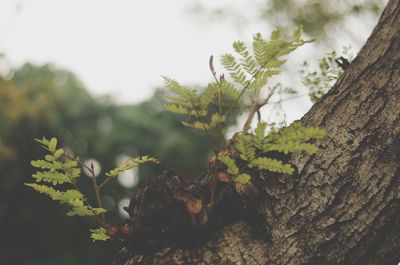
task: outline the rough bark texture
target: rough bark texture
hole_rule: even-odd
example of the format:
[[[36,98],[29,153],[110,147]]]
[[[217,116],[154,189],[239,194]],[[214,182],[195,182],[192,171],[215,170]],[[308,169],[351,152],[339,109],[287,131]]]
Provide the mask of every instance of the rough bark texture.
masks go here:
[[[218,215],[218,207],[215,211],[215,218],[223,218],[230,214],[231,222],[211,222],[211,228],[197,233],[187,228],[187,224],[167,217],[169,211],[185,216],[184,207],[171,202],[168,206],[179,210],[168,210],[154,219],[142,217],[152,213],[137,205],[132,210],[142,222],[153,220],[153,227],[149,226],[147,233],[141,233],[140,243],[128,245],[119,254],[117,264],[332,264],[397,264],[400,259],[400,0],[390,0],[371,36],[350,66],[330,91],[302,119],[303,124],[323,127],[328,131],[328,136],[320,144],[320,151],[311,157],[295,155],[290,162],[297,166],[298,173],[291,176],[277,175],[261,183],[259,199],[253,203],[257,208],[244,214],[226,213]],[[179,198],[195,193],[197,184],[181,187],[175,183],[171,189],[163,190],[165,197],[159,199],[164,202],[169,195]],[[157,228],[164,219],[169,224],[180,226],[188,236],[174,240],[176,234],[183,233],[176,227],[164,235],[172,236],[168,241],[152,243],[148,242],[161,240],[160,234],[169,228]],[[159,230],[158,236],[150,237],[154,229]],[[201,194],[207,185],[198,185]],[[144,192],[139,196],[151,197]],[[202,240],[192,240],[198,236]],[[138,203],[143,203],[143,197]]]

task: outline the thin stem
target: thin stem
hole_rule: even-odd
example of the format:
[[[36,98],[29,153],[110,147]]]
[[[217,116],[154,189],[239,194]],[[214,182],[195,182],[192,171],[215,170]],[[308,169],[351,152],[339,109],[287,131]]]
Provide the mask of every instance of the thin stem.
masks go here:
[[[88,170],[93,175],[94,175],[94,171],[89,167],[83,163],[83,162],[78,159],[68,155],[65,153],[62,155],[67,158],[75,161],[80,165]],[[103,226],[106,227],[107,223],[105,219],[104,214],[101,214],[103,218],[100,219],[96,216],[88,216],[90,217],[94,220],[99,223]],[[71,183],[75,189],[76,190],[82,194],[84,194],[83,193],[78,186],[72,179],[71,182]],[[83,199],[87,206],[92,207],[85,196],[83,196]]]
[[[100,189],[111,179],[113,178],[109,176],[107,176],[107,178],[99,185],[98,186],[99,190]]]
[[[261,72],[261,69],[259,69],[251,78],[248,82],[242,89],[239,95],[235,100],[231,106],[228,110],[225,115],[227,117],[232,111],[236,106],[240,99],[243,95],[244,93],[247,89],[253,80],[257,75],[257,74]]]
[[[269,101],[273,95],[276,89],[276,85],[275,87],[273,87],[268,95],[264,101],[260,103],[254,102],[252,107],[250,109],[248,117],[243,127],[242,131],[245,133],[247,133],[251,127],[251,123],[253,119],[255,114],[259,112],[260,108],[266,105]]]
[[[242,131],[244,132],[242,133],[247,133],[251,127],[251,123],[254,117],[254,116],[260,108],[259,104],[256,103],[256,101],[251,109],[250,108],[249,114],[244,125]]]
[[[222,131],[222,127],[221,123],[218,123],[217,126],[217,132],[216,147],[219,152],[220,147],[221,135]],[[222,110],[223,112],[222,105],[222,93],[221,89],[219,89],[218,94],[218,113],[221,117],[222,115]],[[218,155],[217,153],[216,155]]]
[[[261,66],[250,79],[246,85],[243,88],[239,95],[235,100],[231,108],[227,111],[226,116],[228,116],[233,109],[233,105],[234,107],[238,102],[244,93],[250,85],[251,83],[256,77],[265,67],[273,58],[278,55],[279,51],[277,51],[270,57],[272,58],[268,60],[261,65]]]
[[[219,81],[216,75],[215,69],[213,63],[213,55],[211,55],[209,59],[209,64],[210,70],[217,84],[219,84]]]
[[[101,219],[96,216],[86,216],[88,217],[95,221],[96,222],[100,224],[100,225],[105,227],[105,225]],[[82,194],[82,193],[76,183],[72,183],[73,187]],[[88,206],[91,207],[91,206],[87,200],[86,196],[85,198],[84,196],[83,199]]]
[[[90,172],[92,176],[92,180],[93,186],[96,196],[97,203],[99,208],[103,208],[101,199],[100,194],[100,189],[98,185],[97,184],[96,177],[94,171],[93,163],[91,163]],[[104,213],[100,213],[101,219],[104,226],[107,226],[107,222]]]
[[[80,166],[86,168],[90,173],[91,169],[91,168],[84,164],[79,158],[75,158],[66,154],[65,152],[63,155],[64,156],[69,159],[76,161]]]
[[[310,96],[309,92],[308,94],[302,94],[294,96],[279,100],[280,101],[270,102],[270,104],[277,104],[282,103],[282,102],[291,100],[296,99],[301,97]]]
[[[199,116],[199,112],[196,108],[195,110],[197,117],[197,118],[201,119],[201,123],[205,134],[206,134],[207,139],[209,143],[212,143],[212,139],[208,131],[208,130],[205,125],[205,121],[203,117],[200,114]],[[191,104],[192,104],[194,108],[195,105],[192,99],[189,99]]]
[[[217,165],[214,169],[214,174],[213,174],[211,191],[210,196],[210,209],[208,210],[212,211],[215,203],[215,196],[218,182],[217,179]],[[221,141],[222,134],[222,130],[223,126],[219,123],[217,125],[217,129],[216,144],[214,150],[216,163],[218,163],[219,154]],[[220,89],[218,92],[218,115],[222,115],[223,108],[222,107],[222,92]]]

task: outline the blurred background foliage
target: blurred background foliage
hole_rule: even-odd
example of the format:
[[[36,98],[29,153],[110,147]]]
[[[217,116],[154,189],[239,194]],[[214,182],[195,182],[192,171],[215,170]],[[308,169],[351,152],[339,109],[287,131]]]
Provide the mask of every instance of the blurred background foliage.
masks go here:
[[[69,148],[83,159],[95,159],[101,169],[101,174],[112,168],[126,156],[150,155],[161,160],[161,164],[156,166],[146,166],[131,174],[127,182],[123,178],[109,183],[105,188],[103,200],[110,213],[108,217],[114,223],[122,222],[121,201],[126,203],[138,187],[138,179],[143,182],[169,168],[173,168],[181,175],[190,178],[195,178],[207,170],[209,149],[208,138],[192,129],[181,126],[178,117],[163,110],[164,89],[157,89],[152,98],[142,103],[133,105],[117,105],[107,96],[95,98],[89,94],[84,86],[74,74],[67,70],[60,69],[51,64],[37,65],[28,63],[16,68],[10,67],[5,74],[0,74],[0,224],[2,242],[1,247],[0,264],[42,265],[49,264],[110,264],[117,247],[118,242],[94,243],[89,240],[88,229],[91,225],[86,219],[65,216],[65,209],[53,202],[25,187],[23,183],[29,181],[33,170],[30,164],[30,160],[42,158],[44,151],[33,139],[43,137],[57,137],[61,144]],[[259,12],[255,19],[260,19],[272,26],[281,26],[290,28],[294,25],[302,24],[306,33],[328,44],[335,38],[337,30],[332,30],[333,25],[339,25],[343,31],[350,17],[365,14],[376,17],[386,1],[361,0],[357,1],[299,0],[265,0],[254,2]],[[192,13],[206,17],[212,17],[214,21],[226,18],[240,19],[240,13],[230,12],[229,6],[222,6],[211,9],[204,8],[198,0],[191,7]],[[82,189],[91,194],[90,180],[83,174]],[[0,61],[7,62],[6,56],[1,56]]]
[[[319,44],[325,48],[336,49],[344,45],[340,41],[341,38],[350,39],[355,42],[364,42],[359,37],[359,33],[364,29],[369,29],[369,23],[373,23],[382,10],[388,0],[338,0],[334,1],[324,0],[256,0],[243,2],[243,8],[230,6],[223,1],[219,4],[215,3],[211,9],[206,3],[206,0],[194,0],[188,6],[188,10],[198,19],[203,23],[211,24],[225,22],[229,22],[240,30],[244,25],[262,21],[270,28],[280,27],[289,32],[298,25],[302,25],[304,33],[316,39]],[[357,43],[360,45],[364,43]]]
[[[33,138],[56,136],[62,145],[66,146],[83,159],[95,159],[101,168],[101,174],[116,166],[117,160],[129,156],[150,154],[162,161],[160,165],[142,167],[132,178],[143,180],[161,173],[162,169],[175,168],[178,173],[189,178],[195,178],[207,169],[208,141],[204,135],[181,126],[177,117],[163,110],[163,90],[157,90],[153,97],[147,101],[136,105],[115,105],[107,97],[93,98],[75,76],[71,72],[48,65],[36,66],[28,63],[10,72],[9,76],[0,76],[0,221],[2,229],[2,238],[10,251],[4,251],[0,257],[0,264],[106,264],[110,264],[110,258],[113,248],[108,244],[90,242],[87,229],[91,224],[79,218],[65,216],[65,209],[27,188],[23,183],[31,180],[30,176],[34,172],[30,164],[30,160],[42,158],[44,152]],[[129,183],[114,181],[108,183],[103,192],[105,205],[110,210],[109,219],[114,223],[121,222],[119,202],[133,196],[136,187],[128,178]],[[90,180],[83,174],[82,189],[92,194]]]

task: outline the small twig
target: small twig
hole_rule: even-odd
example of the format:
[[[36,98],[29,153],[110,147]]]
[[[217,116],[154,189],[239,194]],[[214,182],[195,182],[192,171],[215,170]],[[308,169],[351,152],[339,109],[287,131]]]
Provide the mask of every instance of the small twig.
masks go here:
[[[227,111],[226,116],[228,116],[233,109],[233,106],[236,105],[244,93],[250,85],[252,82],[256,77],[274,57],[278,55],[279,51],[278,51],[274,53],[269,60],[265,61],[261,67],[254,73],[248,82],[243,88],[239,95],[235,100],[232,107]]]
[[[99,208],[103,208],[100,195],[100,189],[98,185],[97,186],[96,178],[94,170],[94,166],[92,162],[90,165],[90,172],[92,176],[92,180],[93,186],[96,196],[97,203]],[[107,225],[107,222],[104,213],[100,213],[101,219],[104,227],[108,226]]]
[[[74,158],[74,157],[69,155],[65,153],[62,155],[69,159],[76,161],[80,166],[85,168],[90,172],[91,169],[78,158]]]
[[[217,84],[219,84],[219,81],[216,75],[216,73],[213,63],[213,55],[211,55],[209,59],[209,66],[212,74]]]
[[[210,207],[209,211],[211,212],[213,209],[215,202],[215,196],[218,183],[217,176],[217,167],[218,169],[217,165],[214,169],[214,173],[212,179],[212,184],[210,196]],[[216,144],[214,148],[215,158],[216,163],[218,164],[218,160],[219,156],[222,133],[223,126],[219,123],[218,122],[217,127]],[[221,117],[222,115],[223,110],[222,101],[222,93],[221,89],[219,89],[218,94],[218,113]],[[214,69],[212,63],[212,59],[213,57],[211,55],[210,60],[210,67],[213,72]],[[215,80],[216,78],[217,85],[219,85],[219,83],[214,73]]]
[[[205,134],[206,134],[207,139],[209,143],[212,143],[212,139],[210,135],[208,130],[204,124],[206,123],[206,122],[202,116],[200,115],[199,111],[195,108],[196,117],[200,119],[201,119],[201,123]],[[195,105],[192,99],[189,99],[191,104],[192,104],[194,108]]]
[[[245,133],[247,133],[251,127],[251,123],[256,113],[259,113],[260,108],[266,105],[269,101],[273,95],[276,89],[276,85],[275,87],[273,87],[268,95],[264,101],[260,103],[254,102],[252,108],[250,108],[249,114],[247,119],[243,127],[242,131]],[[260,121],[260,114],[258,114],[259,119]]]
[[[258,73],[262,70],[260,68],[250,79],[247,84],[243,87],[239,95],[235,100],[231,106],[228,110],[225,115],[227,117],[232,111],[236,106],[242,96]]]
[[[103,182],[98,185],[99,190],[100,189],[111,179],[113,178],[109,176],[107,176],[107,177]]]
[[[308,93],[306,94],[302,94],[290,97],[284,99],[280,99],[280,100],[273,102],[268,103],[270,104],[279,104],[283,102],[299,98],[301,97],[310,96],[310,94]]]
[[[80,159],[76,158],[73,157],[65,153],[64,152],[63,156],[68,159],[76,161],[79,165],[85,168],[90,172],[92,172],[91,168],[84,164]],[[105,221],[105,216],[104,219],[100,219],[96,216],[88,216],[100,224],[105,227],[107,223],[103,221]],[[71,182],[73,186],[76,190],[82,194],[84,194],[83,193],[75,182],[71,180]],[[92,207],[89,202],[85,196],[83,196],[83,199],[86,204],[90,207]]]

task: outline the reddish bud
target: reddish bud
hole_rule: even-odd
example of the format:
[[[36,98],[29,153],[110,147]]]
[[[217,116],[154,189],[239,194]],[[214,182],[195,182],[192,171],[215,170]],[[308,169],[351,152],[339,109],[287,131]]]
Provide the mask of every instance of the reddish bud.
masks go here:
[[[198,214],[202,209],[203,208],[202,201],[198,199],[188,199],[186,202],[186,207],[187,211],[191,214]]]
[[[111,226],[106,228],[107,234],[108,235],[111,237],[114,237],[119,233],[119,229],[120,230],[118,226]]]
[[[126,236],[130,234],[130,229],[128,225],[126,224],[124,224],[120,229],[120,233]]]
[[[236,192],[237,192],[242,196],[246,196],[252,198],[254,198],[258,196],[259,195],[259,191],[258,190],[255,186],[250,183],[246,184],[236,183],[235,186]]]
[[[217,161],[215,156],[213,156],[209,161],[209,165],[211,169],[215,168],[217,165]],[[230,154],[229,150],[224,150],[218,153],[218,155],[219,157],[224,156],[229,156]]]
[[[217,166],[217,162],[215,158],[215,156],[213,156],[209,162],[209,165],[211,169],[213,169]]]
[[[216,175],[217,179],[222,182],[230,182],[232,177],[229,173],[221,171],[218,171]]]

